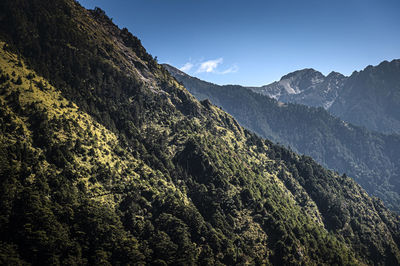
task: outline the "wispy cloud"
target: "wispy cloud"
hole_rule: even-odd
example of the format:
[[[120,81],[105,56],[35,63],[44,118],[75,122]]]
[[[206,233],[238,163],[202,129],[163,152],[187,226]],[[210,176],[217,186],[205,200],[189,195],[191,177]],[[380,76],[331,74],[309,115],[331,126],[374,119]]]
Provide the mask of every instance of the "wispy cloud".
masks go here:
[[[240,68],[236,65],[234,65],[229,68],[223,71],[219,72],[217,73],[219,74],[223,74],[221,75],[232,73],[236,73],[239,69]]]
[[[184,72],[187,72],[191,70],[192,69],[194,65],[192,63],[188,62],[186,63],[184,63],[186,64],[179,69],[180,70]]]
[[[235,64],[224,70],[219,70],[222,68],[223,62],[224,61],[222,57],[216,59],[204,61],[204,59],[202,60],[197,61],[193,62],[191,59],[180,68],[178,68],[182,71],[187,73],[192,72],[192,74],[197,73],[195,74],[204,73],[211,73],[219,75],[223,75],[231,73],[236,73],[239,69],[239,67]]]
[[[220,64],[223,62],[223,58],[217,58],[219,59],[205,61],[205,62],[200,63],[200,65],[196,72],[197,73],[205,73],[203,72],[211,73],[215,73],[218,66]]]

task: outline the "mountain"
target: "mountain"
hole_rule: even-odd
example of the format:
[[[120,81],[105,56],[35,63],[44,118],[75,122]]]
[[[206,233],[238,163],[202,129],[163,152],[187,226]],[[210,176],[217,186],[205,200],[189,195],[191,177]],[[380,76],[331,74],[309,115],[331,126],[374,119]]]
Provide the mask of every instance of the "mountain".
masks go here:
[[[394,60],[390,62],[385,61],[377,66],[368,66],[364,70],[359,72],[355,71],[350,77],[346,77],[341,74],[336,72],[332,72],[326,77],[319,72],[312,69],[305,69],[293,72],[282,77],[280,81],[260,87],[248,87],[253,91],[263,94],[282,102],[289,103],[296,103],[314,107],[322,107],[328,110],[332,114],[339,117],[343,120],[371,130],[387,134],[400,133],[400,113],[397,111],[400,107],[400,60]]]
[[[385,202],[387,206],[396,212],[400,212],[400,172],[399,168],[400,158],[400,135],[387,135],[371,132],[363,128],[358,127],[334,117],[322,108],[314,108],[296,104],[284,104],[268,97],[255,93],[244,87],[231,85],[227,86],[221,86],[206,82],[190,76],[168,65],[163,66],[196,97],[201,100],[208,99],[235,117],[240,124],[262,136],[290,147],[296,151],[310,156],[323,165],[338,172],[350,175],[372,195],[377,196]]]
[[[118,29],[99,7],[89,12],[72,0],[2,0],[0,4],[0,121],[0,264],[127,265],[167,265],[262,264],[347,265],[380,264],[395,265],[400,263],[400,218],[385,208],[381,201],[371,197],[351,179],[326,170],[308,157],[299,155],[245,130],[229,115],[207,101],[198,101],[146,52],[140,41],[125,29]]]
[[[344,88],[330,108],[329,111],[333,114],[340,117],[345,120],[355,124],[364,126],[369,129],[389,134],[392,133],[400,133],[400,97],[400,60],[394,60],[390,62],[385,61],[376,66],[369,66],[359,72],[354,72],[348,79],[344,85]]]
[[[304,69],[290,73],[282,77],[280,81],[260,87],[249,87],[249,89],[261,94],[266,95],[279,101],[287,103],[297,103],[315,107],[323,107],[327,109],[333,104],[343,88],[343,85],[347,78],[341,74],[336,72],[332,72],[327,76],[325,76],[321,73],[313,69]]]

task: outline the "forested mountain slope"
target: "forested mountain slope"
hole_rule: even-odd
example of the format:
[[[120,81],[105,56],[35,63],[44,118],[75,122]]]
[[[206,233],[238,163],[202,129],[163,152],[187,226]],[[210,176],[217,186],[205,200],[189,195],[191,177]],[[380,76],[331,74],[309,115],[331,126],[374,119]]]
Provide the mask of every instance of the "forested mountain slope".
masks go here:
[[[296,151],[310,156],[320,163],[329,168],[351,176],[371,194],[383,199],[387,206],[400,213],[400,137],[396,135],[387,135],[371,132],[363,128],[357,127],[337,119],[321,108],[312,108],[295,104],[283,104],[267,97],[253,92],[241,86],[220,86],[191,77],[171,66],[164,65],[178,81],[182,82],[189,91],[200,100],[209,99],[215,104],[221,107],[236,118],[240,124],[262,136],[290,147]]]
[[[88,11],[72,0],[5,0],[0,3],[0,67],[0,181],[0,264],[105,264],[203,265],[244,263],[257,264],[358,264],[398,264],[400,260],[400,218],[387,210],[378,199],[372,198],[351,179],[326,170],[308,157],[298,155],[259,137],[240,127],[232,117],[206,101],[198,102],[161,67],[126,29],[119,30],[100,9]]]

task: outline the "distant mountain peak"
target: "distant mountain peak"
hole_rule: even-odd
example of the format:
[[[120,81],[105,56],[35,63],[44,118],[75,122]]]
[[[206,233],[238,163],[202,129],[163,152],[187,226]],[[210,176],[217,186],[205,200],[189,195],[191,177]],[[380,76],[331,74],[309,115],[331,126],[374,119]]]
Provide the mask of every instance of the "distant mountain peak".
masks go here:
[[[345,78],[346,76],[340,73],[335,71],[332,71],[325,77],[329,78],[338,77]]]
[[[347,78],[343,75],[336,72],[331,72],[327,77],[317,70],[310,68],[305,68],[307,69],[298,70],[285,75],[278,81],[268,85],[263,86],[259,88],[249,88],[254,91],[270,97],[282,102],[290,102],[319,107],[327,109],[332,105],[336,98],[343,82]]]
[[[307,69],[298,70],[287,74],[282,77],[281,80],[290,79],[297,78],[295,79],[311,76],[316,76],[320,78],[324,78],[325,77],[322,73],[311,68],[305,68]]]

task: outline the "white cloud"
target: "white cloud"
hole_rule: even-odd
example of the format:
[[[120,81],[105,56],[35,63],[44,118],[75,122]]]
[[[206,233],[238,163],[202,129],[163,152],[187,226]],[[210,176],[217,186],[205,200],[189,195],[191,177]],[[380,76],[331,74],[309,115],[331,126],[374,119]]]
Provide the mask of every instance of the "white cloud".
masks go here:
[[[195,68],[196,69],[195,73],[211,73],[219,75],[223,75],[231,73],[236,73],[239,69],[239,67],[235,64],[224,70],[219,70],[221,67],[223,63],[223,58],[221,57],[219,58],[205,61],[201,60],[194,62],[190,59],[189,62],[185,63],[179,70],[188,73]]]
[[[191,70],[194,65],[192,63],[188,62],[186,63],[184,63],[186,64],[179,69],[180,70],[184,72],[187,72]]]
[[[223,58],[217,58],[219,59],[205,61],[205,62],[200,63],[200,65],[196,72],[197,73],[205,73],[203,72],[212,73],[216,73],[216,69],[220,63],[221,64],[223,62]]]
[[[221,75],[232,73],[236,73],[239,69],[240,68],[236,65],[234,65],[229,68],[223,71],[219,72],[217,73],[219,74],[223,74]]]

